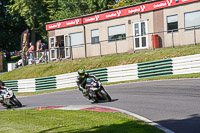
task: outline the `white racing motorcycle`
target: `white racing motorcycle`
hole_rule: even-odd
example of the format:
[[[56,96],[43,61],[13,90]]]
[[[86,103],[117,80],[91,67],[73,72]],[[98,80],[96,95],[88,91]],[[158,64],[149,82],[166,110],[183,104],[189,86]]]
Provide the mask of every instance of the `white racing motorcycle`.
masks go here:
[[[86,88],[88,91],[90,97],[93,102],[99,102],[101,100],[105,100],[109,102],[110,100],[111,102],[111,98],[110,96],[106,91],[102,85],[100,81],[95,81],[94,79],[90,79],[86,81]]]
[[[0,102],[2,105],[3,106],[8,108],[15,107],[22,107],[22,106],[21,102],[17,99],[13,92],[11,88],[8,88],[4,86],[1,86],[0,91]]]

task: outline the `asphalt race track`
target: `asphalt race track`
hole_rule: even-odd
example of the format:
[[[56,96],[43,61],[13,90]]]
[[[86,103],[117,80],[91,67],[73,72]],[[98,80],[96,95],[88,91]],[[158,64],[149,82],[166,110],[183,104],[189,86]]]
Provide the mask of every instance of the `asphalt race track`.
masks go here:
[[[138,114],[159,124],[177,133],[200,133],[200,79],[182,79],[180,80],[151,81],[146,82],[128,83],[113,85],[104,86],[107,91],[111,96],[113,100],[110,102],[102,102],[94,105],[99,105],[113,107],[122,109],[134,113]],[[56,106],[83,105],[89,105],[94,104],[82,96],[82,94],[77,90],[70,90],[68,91],[56,92],[48,94],[44,94],[26,97],[20,97],[18,98],[22,103],[25,106],[20,109],[22,109],[37,107]],[[4,110],[1,106],[0,110]]]

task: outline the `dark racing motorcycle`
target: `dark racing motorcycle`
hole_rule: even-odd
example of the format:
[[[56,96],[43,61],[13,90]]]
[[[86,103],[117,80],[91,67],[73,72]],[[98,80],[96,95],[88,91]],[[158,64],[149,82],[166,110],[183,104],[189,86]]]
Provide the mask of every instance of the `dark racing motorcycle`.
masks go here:
[[[22,107],[22,106],[21,102],[17,99],[11,88],[8,88],[4,86],[0,86],[0,102],[2,105],[3,106],[8,108],[15,107]]]
[[[99,102],[101,100],[111,101],[111,97],[110,96],[106,91],[102,85],[100,81],[96,81],[93,79],[87,79],[86,84],[86,90],[88,90],[88,94],[92,101],[95,102]]]

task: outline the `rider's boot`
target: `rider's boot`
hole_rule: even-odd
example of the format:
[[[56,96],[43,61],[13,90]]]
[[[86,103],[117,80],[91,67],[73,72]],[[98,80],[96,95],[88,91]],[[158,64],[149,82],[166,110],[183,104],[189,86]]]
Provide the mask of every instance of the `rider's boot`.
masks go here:
[[[83,96],[90,100],[91,98],[87,90],[84,90],[83,92]]]

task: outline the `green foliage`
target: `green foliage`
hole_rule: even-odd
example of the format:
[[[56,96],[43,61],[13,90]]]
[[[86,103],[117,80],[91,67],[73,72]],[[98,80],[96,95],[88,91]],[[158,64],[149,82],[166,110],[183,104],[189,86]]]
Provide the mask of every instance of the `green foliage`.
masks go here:
[[[113,4],[113,0],[78,0],[80,1],[74,0],[58,0],[58,5],[57,12],[52,16],[50,16],[51,20],[60,20],[69,18],[76,17],[84,15],[93,13],[98,12],[105,10],[107,10],[109,4]]]
[[[24,23],[23,19],[20,16],[18,12],[15,12],[12,14],[9,13],[8,6],[12,4],[9,0],[0,0],[0,32],[0,51],[4,51],[7,53],[11,52],[9,51],[20,50],[21,44],[20,46],[21,34],[23,31],[23,30],[27,28],[27,27]],[[9,57],[8,55],[7,57]]]
[[[143,2],[148,1],[150,0],[120,0],[117,4],[113,5],[108,5],[113,8],[118,8],[119,7],[131,5]]]
[[[49,16],[52,9],[51,10],[51,5],[53,0],[10,0],[14,3],[13,4],[8,6],[9,8],[9,13],[11,14],[15,14],[13,13],[18,12],[20,15],[24,20],[26,24],[32,32],[33,35],[36,32],[38,36],[38,40],[42,38],[44,41],[47,37],[46,36],[47,33],[45,27],[45,22],[46,22],[50,21]],[[32,41],[35,42],[35,38],[33,38],[32,37]],[[34,37],[34,35],[32,36]]]

